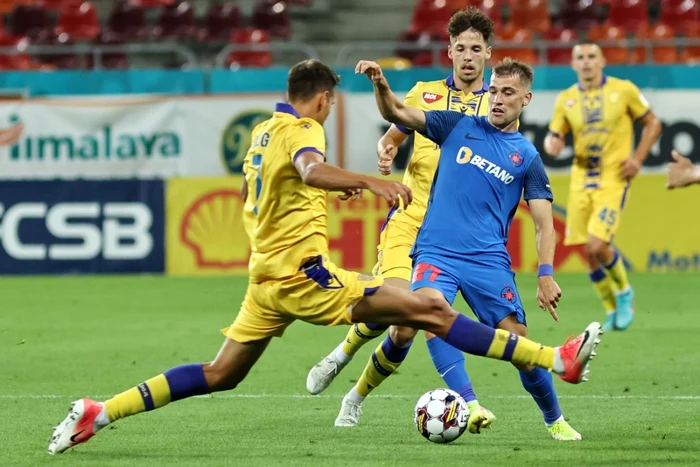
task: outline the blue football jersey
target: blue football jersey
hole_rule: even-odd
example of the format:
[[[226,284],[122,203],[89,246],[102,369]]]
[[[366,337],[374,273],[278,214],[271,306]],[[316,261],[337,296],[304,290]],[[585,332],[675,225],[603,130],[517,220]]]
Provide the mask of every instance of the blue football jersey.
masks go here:
[[[543,199],[554,200],[541,157],[534,146],[518,132],[509,133],[501,131],[490,124],[486,117],[467,116],[453,111],[427,111],[425,136],[441,146],[440,158],[433,182],[426,215],[412,252],[412,257],[419,253],[429,253],[510,268],[510,257],[506,248],[509,228],[520,200]]]

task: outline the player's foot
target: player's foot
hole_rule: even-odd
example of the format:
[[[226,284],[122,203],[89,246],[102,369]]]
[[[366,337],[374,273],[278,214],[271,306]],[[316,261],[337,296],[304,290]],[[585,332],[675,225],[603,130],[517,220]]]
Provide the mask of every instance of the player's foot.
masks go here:
[[[496,420],[495,415],[489,410],[477,404],[470,406],[468,403],[469,415],[467,427],[470,433],[480,433],[482,429],[490,429],[492,422]]]
[[[634,295],[632,288],[628,287],[626,291],[617,294],[617,312],[615,322],[615,326],[617,330],[626,330],[631,325],[634,318],[634,309],[633,305]]]
[[[562,380],[574,384],[587,381],[588,368],[591,359],[596,355],[595,350],[600,341],[600,336],[603,332],[600,323],[594,322],[587,327],[585,331],[573,340],[568,339],[564,345],[556,349],[558,356],[555,356],[555,361],[560,361],[556,372]]]
[[[547,431],[548,430],[553,439],[563,441],[573,441],[582,440],[582,435],[572,428],[566,421],[562,419],[547,427]]]
[[[306,385],[308,392],[314,395],[319,394],[324,391],[347,364],[339,361],[335,358],[333,352],[331,354],[325,357],[316,365],[311,369],[307,377]]]
[[[347,395],[342,399],[341,409],[335,421],[334,425],[337,427],[350,427],[355,426],[359,423],[359,419],[362,413],[361,403],[351,400]]]
[[[613,311],[609,313],[608,312],[606,320],[603,325],[603,331],[606,332],[610,332],[616,329],[616,311]]]
[[[80,399],[72,403],[68,416],[54,429],[47,452],[51,455],[62,453],[75,445],[87,442],[100,429],[104,426],[97,423],[97,419],[103,409],[103,405],[90,399]]]

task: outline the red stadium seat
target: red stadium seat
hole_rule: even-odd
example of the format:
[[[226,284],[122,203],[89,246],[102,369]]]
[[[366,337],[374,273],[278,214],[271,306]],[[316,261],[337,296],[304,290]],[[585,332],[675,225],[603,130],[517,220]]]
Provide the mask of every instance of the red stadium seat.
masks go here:
[[[127,69],[129,66],[129,61],[127,55],[124,53],[103,53],[101,57],[101,67],[104,69]],[[124,43],[121,39],[115,36],[110,36],[102,35],[95,40],[92,44],[99,45],[112,46],[121,45]],[[92,54],[89,54],[87,58],[87,66],[91,69],[95,67],[94,58]]]
[[[61,8],[55,30],[57,36],[65,33],[69,35],[72,40],[93,40],[100,34],[100,26],[95,6],[90,1],[86,1],[80,4],[69,4]]]
[[[550,29],[550,20],[547,0],[511,0],[509,3],[509,23],[519,28],[529,29],[542,34],[546,32]]]
[[[681,53],[681,59],[683,62],[695,64],[700,62],[700,46],[685,46]],[[686,24],[684,28],[684,36],[689,39],[700,39],[700,21],[698,22]]]
[[[421,60],[420,58],[422,64],[426,64],[426,52],[421,50],[421,45],[424,45],[430,42],[439,40],[439,36],[426,32],[419,33],[417,32],[405,31],[399,38],[399,43],[406,43],[416,46],[409,49],[404,49],[399,46],[395,52],[397,56],[411,60],[416,65],[420,64],[416,62],[416,58],[422,55]],[[429,64],[431,60],[431,55],[428,51],[427,56],[427,63]]]
[[[646,0],[614,0],[610,5],[608,15],[608,22],[623,29],[628,32],[632,32],[641,27],[649,24],[648,8]]]
[[[694,23],[700,20],[697,2],[694,0],[665,0],[661,2],[660,19],[662,23],[669,25],[673,25],[676,29],[680,29],[684,28],[686,24]]]
[[[185,1],[172,4],[163,8],[157,21],[157,25],[153,30],[153,35],[157,37],[180,39],[188,39],[194,37],[196,33],[196,21],[194,11],[191,5]]]
[[[409,31],[415,33],[444,31],[450,19],[456,8],[448,3],[446,0],[418,0],[414,9],[413,15]]]
[[[85,65],[84,57],[73,53],[50,54],[40,54],[35,57],[38,61],[44,65],[48,65],[53,69],[83,69]],[[70,45],[74,43],[68,34],[62,34],[60,35],[50,35],[32,42],[37,45]]]
[[[601,23],[597,4],[589,0],[564,0],[558,12],[558,24],[565,28],[580,29],[587,29]]]
[[[83,0],[37,0],[33,3],[40,4],[48,10],[59,10],[64,7],[69,6],[79,5]]]
[[[46,10],[43,6],[35,5],[25,5],[19,4],[14,7],[9,17],[9,31],[12,35],[22,37],[28,37],[31,39],[39,39],[47,37],[52,34],[50,21]]]
[[[596,42],[611,41],[619,41],[622,46],[603,46],[602,49],[605,59],[608,64],[623,64],[628,63],[629,57],[625,32],[622,28],[613,25],[605,24],[590,28],[587,35],[588,39]]]
[[[539,61],[537,51],[531,48],[510,48],[506,45],[502,45],[496,44],[493,49],[490,61],[494,64],[506,57],[510,57],[530,64],[537,64]],[[501,41],[505,41],[517,43],[531,43],[533,39],[533,34],[531,30],[522,28],[518,28],[510,24],[506,24],[501,30],[497,31],[497,39]]]
[[[230,68],[234,67],[269,67],[272,63],[272,56],[269,50],[259,51],[249,51],[244,50],[231,52],[228,56],[226,62],[226,66]],[[230,43],[245,45],[260,44],[269,44],[269,35],[266,31],[253,29],[242,29],[232,32]]]
[[[236,4],[232,2],[228,2],[224,4],[215,3],[211,4],[204,18],[204,25],[200,31],[199,35],[201,40],[210,41],[227,41],[230,37],[233,30],[240,28],[243,24],[240,10]]]
[[[175,0],[130,0],[134,5],[139,6],[146,9],[154,9],[171,6],[175,3]]]
[[[255,28],[264,30],[268,32],[270,36],[282,39],[288,39],[291,34],[291,21],[288,9],[286,3],[280,0],[263,0],[255,6],[251,20],[251,25]]]
[[[546,32],[543,36],[545,40],[566,42],[566,46],[550,47],[547,51],[547,63],[555,65],[567,64],[571,63],[571,49],[577,42],[577,33],[575,30],[566,28],[556,28]]]
[[[669,26],[662,24],[658,24],[653,26],[645,26],[638,29],[635,35],[637,39],[644,40],[672,40],[675,36],[675,31]],[[667,45],[656,46],[652,44],[652,56],[653,62],[662,64],[677,63],[680,59],[678,51],[675,46]],[[633,63],[648,63],[647,48],[643,47],[635,47],[629,60]]]
[[[30,58],[28,54],[21,53],[14,55],[0,55],[0,70],[27,70],[32,69],[32,66]],[[21,51],[25,50],[29,42],[27,39],[14,36],[0,36],[0,47],[5,48],[13,47]]]
[[[147,38],[148,32],[144,8],[134,4],[126,0],[119,0],[114,6],[107,21],[105,37],[103,39],[108,41],[142,41]]]

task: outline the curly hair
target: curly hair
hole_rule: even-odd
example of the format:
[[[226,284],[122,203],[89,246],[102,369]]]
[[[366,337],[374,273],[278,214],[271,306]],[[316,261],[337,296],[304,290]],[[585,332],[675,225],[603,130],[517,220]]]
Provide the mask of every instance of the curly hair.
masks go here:
[[[447,31],[450,37],[456,37],[469,29],[473,29],[481,34],[487,43],[493,34],[494,30],[494,22],[484,13],[474,6],[471,6],[463,10],[456,12],[451,18],[448,24]]]

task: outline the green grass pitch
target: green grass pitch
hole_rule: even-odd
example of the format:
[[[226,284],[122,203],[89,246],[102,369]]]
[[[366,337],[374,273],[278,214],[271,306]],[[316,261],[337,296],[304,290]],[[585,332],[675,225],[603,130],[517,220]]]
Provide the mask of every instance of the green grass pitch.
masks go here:
[[[443,385],[430,362],[422,336],[418,338],[404,366],[366,401],[359,427],[339,429],[332,426],[342,397],[359,375],[376,341],[366,347],[321,397],[306,396],[305,381],[308,370],[343,337],[346,327],[324,329],[301,323],[292,325],[283,339],[275,339],[261,361],[235,392],[178,402],[163,409],[118,422],[97,435],[89,443],[54,458],[45,453],[52,427],[64,417],[70,401],[81,396],[105,397],[128,388],[175,365],[212,359],[224,338],[218,331],[232,322],[245,290],[246,278],[88,277],[3,278],[0,285],[0,465],[152,466],[157,465],[300,465],[307,466],[362,465],[623,465],[688,465],[700,463],[700,318],[698,314],[700,275],[631,275],[636,288],[637,320],[627,332],[606,334],[592,365],[591,382],[577,386],[555,382],[565,416],[585,439],[575,444],[550,440],[535,404],[523,390],[515,370],[507,363],[467,356],[467,364],[480,401],[499,417],[492,430],[482,435],[466,434],[450,445],[432,445],[418,434],[411,419],[414,405],[421,393]],[[563,290],[559,324],[535,306],[535,276],[519,275],[519,286],[528,314],[532,339],[557,345],[592,321],[603,319],[600,305],[585,275],[559,274],[557,278]]]

